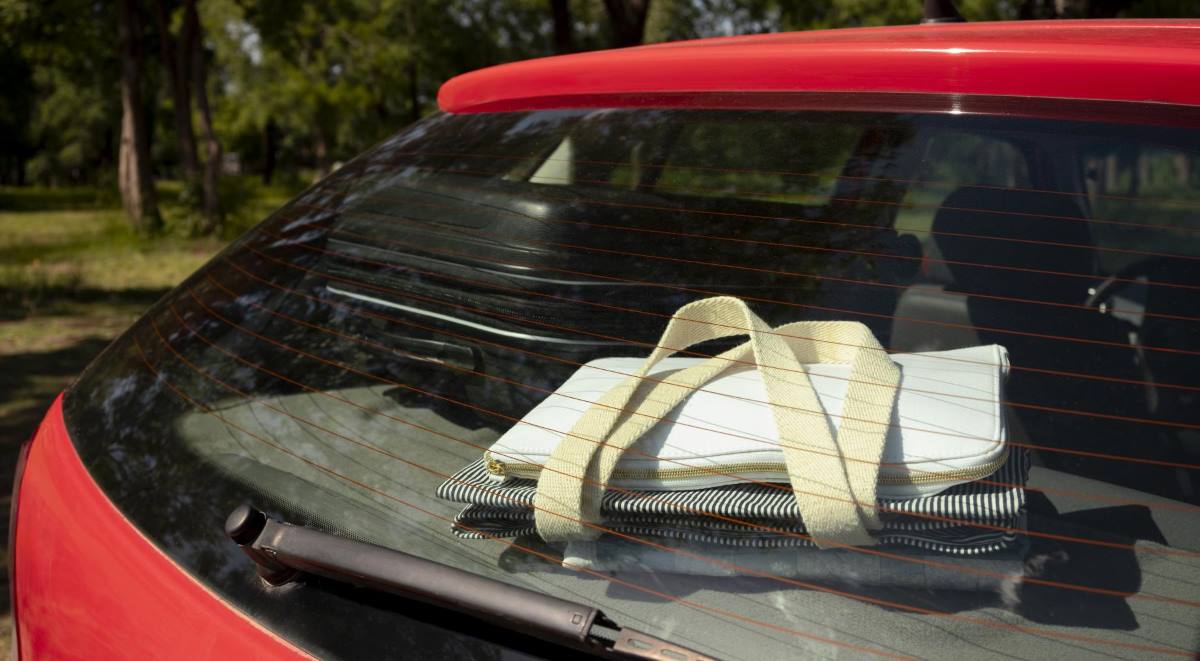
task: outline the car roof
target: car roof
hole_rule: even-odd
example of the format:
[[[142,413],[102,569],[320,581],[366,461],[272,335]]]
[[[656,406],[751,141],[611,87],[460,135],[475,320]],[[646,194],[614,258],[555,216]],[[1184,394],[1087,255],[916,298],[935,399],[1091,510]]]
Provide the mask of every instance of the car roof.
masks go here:
[[[446,112],[461,113],[583,107],[677,105],[663,99],[699,94],[750,93],[905,93],[1084,99],[1200,105],[1200,20],[1070,20],[940,24],[830,30],[716,38],[551,57],[490,67],[455,77],[441,86],[437,103]]]

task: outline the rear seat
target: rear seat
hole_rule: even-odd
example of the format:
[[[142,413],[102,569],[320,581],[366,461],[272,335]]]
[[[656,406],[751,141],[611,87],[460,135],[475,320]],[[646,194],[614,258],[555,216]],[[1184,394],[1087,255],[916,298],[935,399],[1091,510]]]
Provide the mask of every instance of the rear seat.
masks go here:
[[[893,329],[893,348],[903,351],[942,349],[993,343],[1007,346],[1014,365],[1069,373],[1096,374],[1138,381],[1136,356],[1120,323],[1096,311],[1034,303],[1081,304],[1099,279],[1089,224],[1072,196],[1008,189],[963,187],[945,198],[932,223],[932,240],[952,281],[911,286],[900,298]],[[1010,409],[1032,444],[1089,451],[1127,454],[1133,429],[1094,417],[1042,410],[1035,407],[1088,411],[1102,405],[1107,413],[1145,415],[1145,394],[1141,386],[1019,369],[1012,371],[1007,388],[1010,401],[1032,405]],[[1109,481],[1128,482],[1130,468],[1115,462],[1045,451],[1039,458],[1049,466]],[[1049,274],[1046,270],[1094,277],[1070,277]]]

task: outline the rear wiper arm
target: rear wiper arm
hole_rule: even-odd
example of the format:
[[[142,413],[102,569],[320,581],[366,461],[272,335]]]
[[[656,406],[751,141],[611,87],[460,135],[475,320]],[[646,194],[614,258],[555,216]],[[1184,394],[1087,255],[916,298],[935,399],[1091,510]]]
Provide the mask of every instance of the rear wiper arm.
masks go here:
[[[262,512],[246,504],[237,507],[226,520],[226,532],[256,564],[259,576],[272,586],[287,583],[306,573],[424,601],[500,622],[507,626],[588,647],[594,652],[673,661],[707,661],[712,658],[635,630],[615,624],[595,607],[568,601],[387,548],[270,519]]]

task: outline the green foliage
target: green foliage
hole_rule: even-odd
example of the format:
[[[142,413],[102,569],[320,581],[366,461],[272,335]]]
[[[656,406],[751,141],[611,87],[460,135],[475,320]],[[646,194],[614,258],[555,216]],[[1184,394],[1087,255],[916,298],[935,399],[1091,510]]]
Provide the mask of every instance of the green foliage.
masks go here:
[[[1200,7],[1195,0],[1141,0],[1131,4],[1125,15],[1131,18],[1192,18],[1200,16]]]
[[[812,2],[804,0],[655,0],[647,30],[647,40],[653,42],[705,37],[786,31],[915,24],[921,20],[922,6],[921,0],[833,0],[825,2]],[[970,21],[1018,19],[1020,0],[958,0],[956,4],[961,13]],[[1142,0],[1146,2],[1172,2],[1176,0]]]
[[[19,161],[29,156],[32,151],[30,142],[29,129],[33,100],[28,90],[31,85],[32,71],[15,45],[0,42],[0,71],[4,72],[0,77],[0,183],[16,183],[22,174],[18,172]]]
[[[202,5],[203,18],[221,73],[216,90],[219,128],[232,144],[262,158],[262,133],[270,120],[279,128],[280,150],[292,160],[323,168],[346,159],[435,107],[436,88],[447,78],[489,64],[547,54],[551,47],[551,26],[547,5],[539,0],[453,0],[449,2],[410,0],[257,0],[213,0]],[[582,29],[576,41],[588,47],[596,40],[595,30]],[[580,16],[590,17],[596,14],[581,7]]]
[[[28,164],[28,175],[32,181],[50,184],[79,183],[94,179],[97,165],[112,159],[109,154],[114,138],[112,126],[118,114],[112,95],[92,84],[75,80],[63,69],[52,67],[40,67],[35,70],[34,85],[41,93],[33,111],[29,129],[38,151]]]
[[[269,160],[279,164],[278,174],[297,184],[348,159],[410,121],[436,109],[437,86],[450,77],[488,65],[551,54],[555,43],[549,3],[545,0],[202,0],[199,4],[209,65],[208,90],[215,115],[217,137],[246,171],[261,171]],[[0,0],[0,161],[0,183],[12,183],[21,177],[42,184],[112,183],[120,121],[114,3],[89,0]],[[724,35],[918,22],[921,0],[652,0],[645,40],[652,42]],[[159,0],[141,0],[146,103],[152,131],[152,152],[157,176],[179,176],[179,156],[155,17]],[[959,9],[970,20],[1014,19],[1021,15],[1087,15],[1102,4],[1097,0],[958,0]],[[575,50],[604,48],[612,33],[603,0],[570,0]],[[1122,16],[1183,16],[1196,10],[1192,0],[1106,0],[1103,7]],[[178,37],[182,20],[182,1],[167,0],[168,29]],[[185,191],[171,205],[198,208],[197,191]],[[241,195],[234,189],[224,206],[236,217]]]
[[[0,0],[0,48],[7,46],[12,56],[19,57],[28,71],[22,96],[27,107],[21,146],[33,153],[26,172],[32,181],[54,184],[98,181],[99,170],[113,163],[114,131],[119,121],[119,101],[116,95],[117,67],[112,35],[115,29],[111,9],[104,3],[94,3],[83,0],[58,0],[44,3],[19,0]],[[6,103],[13,103],[14,94]],[[6,89],[12,81],[3,84]]]
[[[221,202],[229,209],[219,238],[232,239],[240,235],[278,209],[289,199],[297,194],[304,185],[301,178],[290,179],[283,178],[270,185],[264,185],[258,177],[246,176],[232,176],[222,178],[220,185]]]
[[[0,187],[0,212],[15,211],[73,210],[104,208],[119,208],[119,200],[114,190],[89,186],[59,186],[55,187],[26,186],[22,187]]]

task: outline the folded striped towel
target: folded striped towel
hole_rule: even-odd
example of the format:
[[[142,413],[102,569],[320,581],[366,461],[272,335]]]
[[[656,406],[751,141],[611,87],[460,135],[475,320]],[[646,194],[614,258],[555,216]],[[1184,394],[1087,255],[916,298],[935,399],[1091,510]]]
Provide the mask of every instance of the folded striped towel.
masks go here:
[[[811,546],[789,485],[783,484],[746,483],[693,490],[660,491],[606,490],[601,507],[604,529],[637,537],[657,537],[733,547],[779,548]],[[1028,451],[1013,447],[1007,460],[995,473],[982,480],[956,485],[933,496],[877,500],[884,529],[876,533],[879,543],[953,555],[978,555],[1012,547],[1021,527],[1029,465]],[[453,532],[462,538],[513,537],[535,534],[534,501],[537,481],[512,477],[498,484],[481,459],[459,471],[436,489],[439,498],[468,505],[456,516]]]

